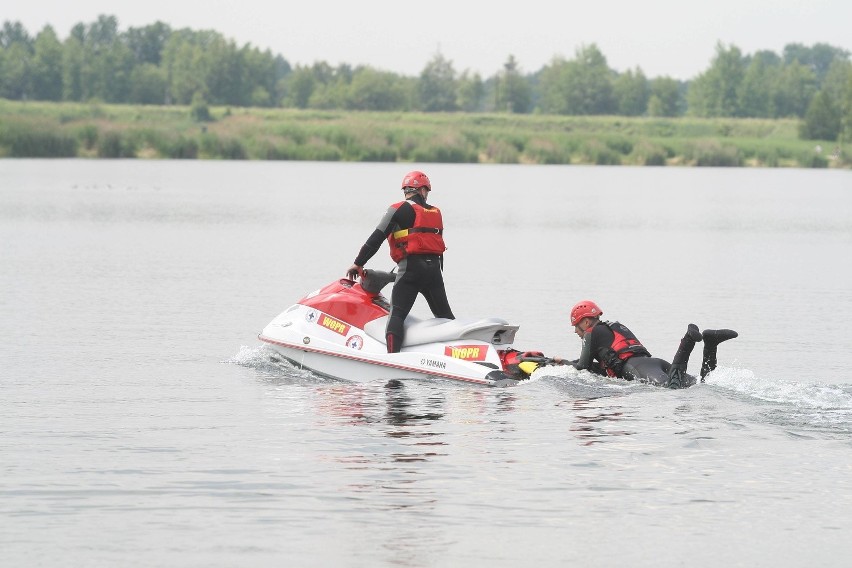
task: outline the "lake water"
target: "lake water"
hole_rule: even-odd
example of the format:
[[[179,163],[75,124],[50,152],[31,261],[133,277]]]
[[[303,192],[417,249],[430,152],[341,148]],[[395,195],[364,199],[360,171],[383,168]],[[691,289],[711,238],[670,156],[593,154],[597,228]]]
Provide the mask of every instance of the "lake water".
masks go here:
[[[733,169],[174,161],[0,160],[0,565],[113,567],[350,566],[354,567],[677,566],[848,566],[852,550],[852,230],[852,172],[835,170]],[[573,303],[589,297],[633,330],[655,355],[670,359],[687,324],[737,329],[741,336],[719,347],[719,367],[704,384],[680,392],[624,383],[565,369],[537,373],[529,383],[508,390],[426,381],[356,384],[319,378],[272,361],[255,336],[268,321],[307,292],[342,276],[388,204],[399,198],[400,178],[416,166],[429,173],[447,226],[446,283],[457,317],[502,317],[520,325],[515,346],[575,358],[580,346],[566,318]],[[367,267],[390,269],[391,261],[382,249]],[[689,369],[698,372],[700,345]],[[414,313],[429,314],[421,298]]]

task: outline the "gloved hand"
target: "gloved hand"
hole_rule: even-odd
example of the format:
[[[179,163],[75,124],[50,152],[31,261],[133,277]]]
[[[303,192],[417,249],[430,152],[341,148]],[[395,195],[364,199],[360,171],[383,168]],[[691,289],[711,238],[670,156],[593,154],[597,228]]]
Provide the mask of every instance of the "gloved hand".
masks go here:
[[[347,278],[354,281],[359,277],[363,277],[364,272],[363,271],[363,267],[359,266],[355,264],[352,264],[346,273]]]

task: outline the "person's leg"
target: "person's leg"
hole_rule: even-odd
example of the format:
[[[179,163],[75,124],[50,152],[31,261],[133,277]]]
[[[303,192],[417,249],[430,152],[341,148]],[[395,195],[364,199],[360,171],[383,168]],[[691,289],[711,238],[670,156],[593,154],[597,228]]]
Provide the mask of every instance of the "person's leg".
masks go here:
[[[717,365],[717,347],[719,343],[737,337],[738,333],[732,330],[726,329],[721,329],[715,330],[707,329],[702,332],[704,343],[701,371],[701,379],[703,383],[705,376],[715,369]]]
[[[661,386],[665,385],[668,379],[667,374],[670,364],[666,361],[658,358],[634,356],[625,361],[623,369],[623,378],[630,381],[636,381]]]
[[[703,338],[702,335],[695,324],[688,324],[688,330],[681,340],[668,372],[668,380],[666,386],[669,388],[682,388],[687,386],[688,381],[686,375],[687,367],[690,355],[694,348],[696,342],[701,342]]]
[[[427,276],[424,277],[424,284],[422,292],[434,316],[438,318],[455,319],[454,315],[449,304],[441,269],[437,259],[425,259],[424,264],[424,271]]]
[[[399,264],[399,271],[391,295],[391,308],[386,330],[387,352],[395,353],[400,351],[404,337],[404,322],[414,304],[419,289],[416,271],[412,271],[405,258]]]

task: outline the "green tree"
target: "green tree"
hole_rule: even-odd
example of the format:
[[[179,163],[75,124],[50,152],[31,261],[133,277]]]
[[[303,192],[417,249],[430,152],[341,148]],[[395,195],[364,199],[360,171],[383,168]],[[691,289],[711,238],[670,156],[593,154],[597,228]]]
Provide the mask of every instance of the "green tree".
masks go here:
[[[775,116],[775,110],[773,102],[773,92],[776,87],[781,69],[781,58],[772,51],[760,51],[749,59],[738,94],[739,98],[738,104],[740,116],[768,118]]]
[[[141,28],[135,28],[131,27],[124,35],[127,46],[132,51],[136,64],[143,64],[147,63],[157,66],[161,64],[163,51],[165,47],[166,43],[172,32],[170,26],[162,22],[158,21],[154,23]]]
[[[129,102],[139,104],[145,104],[160,105],[165,104],[168,83],[165,70],[151,63],[144,63],[133,68],[130,79]]]
[[[280,89],[283,93],[283,98],[282,103],[284,106],[304,109],[308,107],[308,103],[312,94],[316,87],[318,82],[312,71],[309,67],[297,66],[282,83],[283,85]]]
[[[439,53],[434,56],[426,65],[420,75],[418,87],[418,96],[420,109],[426,112],[451,112],[457,110],[456,97],[456,77],[452,62],[446,59]]]
[[[821,85],[833,62],[837,60],[843,61],[848,60],[849,52],[841,48],[834,47],[824,43],[817,43],[810,47],[797,43],[785,45],[783,52],[784,63],[788,65],[794,63],[798,63],[806,67],[811,70],[816,81],[817,85]]]
[[[522,114],[531,112],[532,103],[532,89],[521,73],[514,56],[510,55],[503,67],[503,72],[495,79],[496,91],[495,102],[496,110]]]
[[[130,86],[130,76],[133,65],[133,54],[120,37],[117,19],[113,16],[102,15],[85,29],[83,45],[84,56],[82,70],[82,76],[89,89],[88,97],[96,97],[108,102],[122,102],[127,100]]]
[[[345,108],[348,95],[348,85],[342,80],[319,84],[310,97],[308,105],[309,108],[326,110],[341,109]]]
[[[250,94],[250,101],[253,106],[272,106],[277,105],[276,87],[278,80],[282,77],[279,73],[279,67],[275,57],[269,50],[262,51],[247,45],[242,48],[242,55],[244,70],[242,74],[246,85],[245,91]]]
[[[732,117],[740,115],[739,100],[738,95],[745,72],[745,63],[740,50],[735,46],[725,47],[721,42],[716,45],[716,54],[709,69],[697,77],[691,84],[687,95],[690,114],[697,116],[712,117]]]
[[[639,116],[646,113],[651,92],[650,84],[641,69],[638,66],[635,71],[630,70],[617,76],[613,85],[613,91],[616,102],[618,114],[629,116]]]
[[[32,52],[33,48],[33,41],[28,32],[20,22],[16,22],[4,21],[2,28],[0,28],[0,49],[4,48],[8,48],[14,44],[21,44],[26,47],[28,51]]]
[[[813,70],[797,61],[784,66],[779,75],[773,99],[777,117],[803,117],[813,96],[817,91],[817,83]]]
[[[839,107],[834,104],[830,95],[823,90],[813,97],[800,128],[800,138],[805,139],[836,141],[842,129],[842,116]]]
[[[325,62],[317,62],[312,67],[313,74],[316,79],[316,85],[308,103],[309,108],[326,109],[345,109],[349,88],[354,78],[354,70],[348,65],[344,64],[334,67]]]
[[[596,45],[578,47],[575,59],[570,61],[557,58],[541,72],[540,80],[541,100],[540,104],[543,111],[549,113],[576,115],[598,115],[613,114],[616,110],[616,104],[613,92],[613,73],[609,68],[604,56]]]
[[[566,97],[562,94],[567,90],[568,72],[569,62],[561,56],[555,56],[549,64],[543,67],[539,74],[539,107],[544,114],[568,114],[568,103]]]
[[[127,102],[130,89],[130,77],[133,66],[133,54],[123,41],[118,31],[118,23],[115,16],[98,16],[97,21],[87,26],[82,23],[75,25],[62,47],[63,98],[67,100],[87,100],[95,98],[110,102]]]
[[[37,36],[34,43],[33,70],[33,98],[40,100],[58,101],[62,99],[63,92],[62,59],[62,46],[52,27],[46,25]]]
[[[63,100],[80,101],[88,99],[89,86],[84,82],[83,71],[85,57],[83,43],[85,36],[85,28],[83,24],[78,24],[73,27],[69,36],[63,44],[62,55],[63,85]]]
[[[271,86],[274,93],[274,103],[276,106],[282,104],[285,93],[286,80],[292,72],[292,68],[290,64],[286,59],[279,55],[274,56],[274,74],[275,80],[273,85]]]
[[[172,103],[187,105],[191,103],[197,92],[207,100],[207,81],[212,63],[210,55],[211,46],[220,38],[219,34],[209,31],[197,32],[187,29],[182,29],[172,33],[166,42],[162,57],[162,64],[165,69],[168,83],[167,96],[168,105]]]
[[[351,110],[380,111],[405,110],[407,103],[407,96],[402,84],[395,74],[376,70],[370,67],[361,67],[356,69],[349,87],[345,107]]]
[[[249,106],[253,87],[245,75],[246,68],[245,51],[238,48],[233,40],[227,40],[219,34],[215,34],[207,47],[205,55],[206,65],[205,85],[210,103],[215,104],[230,104],[238,106]]]
[[[681,96],[679,82],[669,77],[661,77],[652,80],[650,85],[651,93],[648,103],[648,113],[650,116],[663,117],[673,117],[681,114]]]
[[[841,139],[845,141],[852,141],[852,62],[845,60],[834,60],[823,82],[822,90],[830,96],[832,103],[836,105],[841,124]]]
[[[198,92],[211,104],[223,104],[240,106],[277,104],[279,97],[279,80],[284,76],[278,69],[289,71],[289,67],[283,59],[277,60],[268,50],[263,52],[247,43],[241,47],[214,31],[193,31],[188,28],[170,32],[166,26],[155,26],[136,31],[128,43],[132,46],[136,59],[150,61],[161,56],[161,67],[165,69],[168,83],[168,100],[181,104],[188,104]]]
[[[848,60],[843,60],[837,59],[831,65],[823,80],[821,90],[825,91],[831,96],[832,100],[842,105],[842,101],[844,101],[847,87],[850,77],[852,77],[852,63]]]
[[[13,22],[5,21],[0,31],[0,97],[11,99],[26,99],[32,97],[33,83],[33,61],[34,47],[33,40],[20,22]]]
[[[471,74],[467,69],[459,76],[457,91],[457,105],[459,109],[465,112],[474,112],[482,110],[482,106],[485,95],[485,86],[481,77],[478,73]]]
[[[0,52],[0,97],[16,100],[24,100],[31,98],[33,79],[33,56],[27,44],[19,41],[14,41]]]
[[[842,124],[841,137],[842,141],[848,142],[852,142],[852,75],[847,77],[845,88],[841,100],[841,117]]]

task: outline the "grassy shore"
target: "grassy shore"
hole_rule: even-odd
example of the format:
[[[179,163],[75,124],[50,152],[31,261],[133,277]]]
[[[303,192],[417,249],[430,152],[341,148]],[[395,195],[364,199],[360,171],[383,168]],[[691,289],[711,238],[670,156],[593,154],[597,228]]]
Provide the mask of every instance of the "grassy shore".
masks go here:
[[[445,113],[386,113],[250,108],[121,105],[0,101],[0,157],[40,157],[295,160],[383,162],[420,162],[684,166],[817,167],[852,168],[852,145],[798,140],[798,120],[597,117]]]

